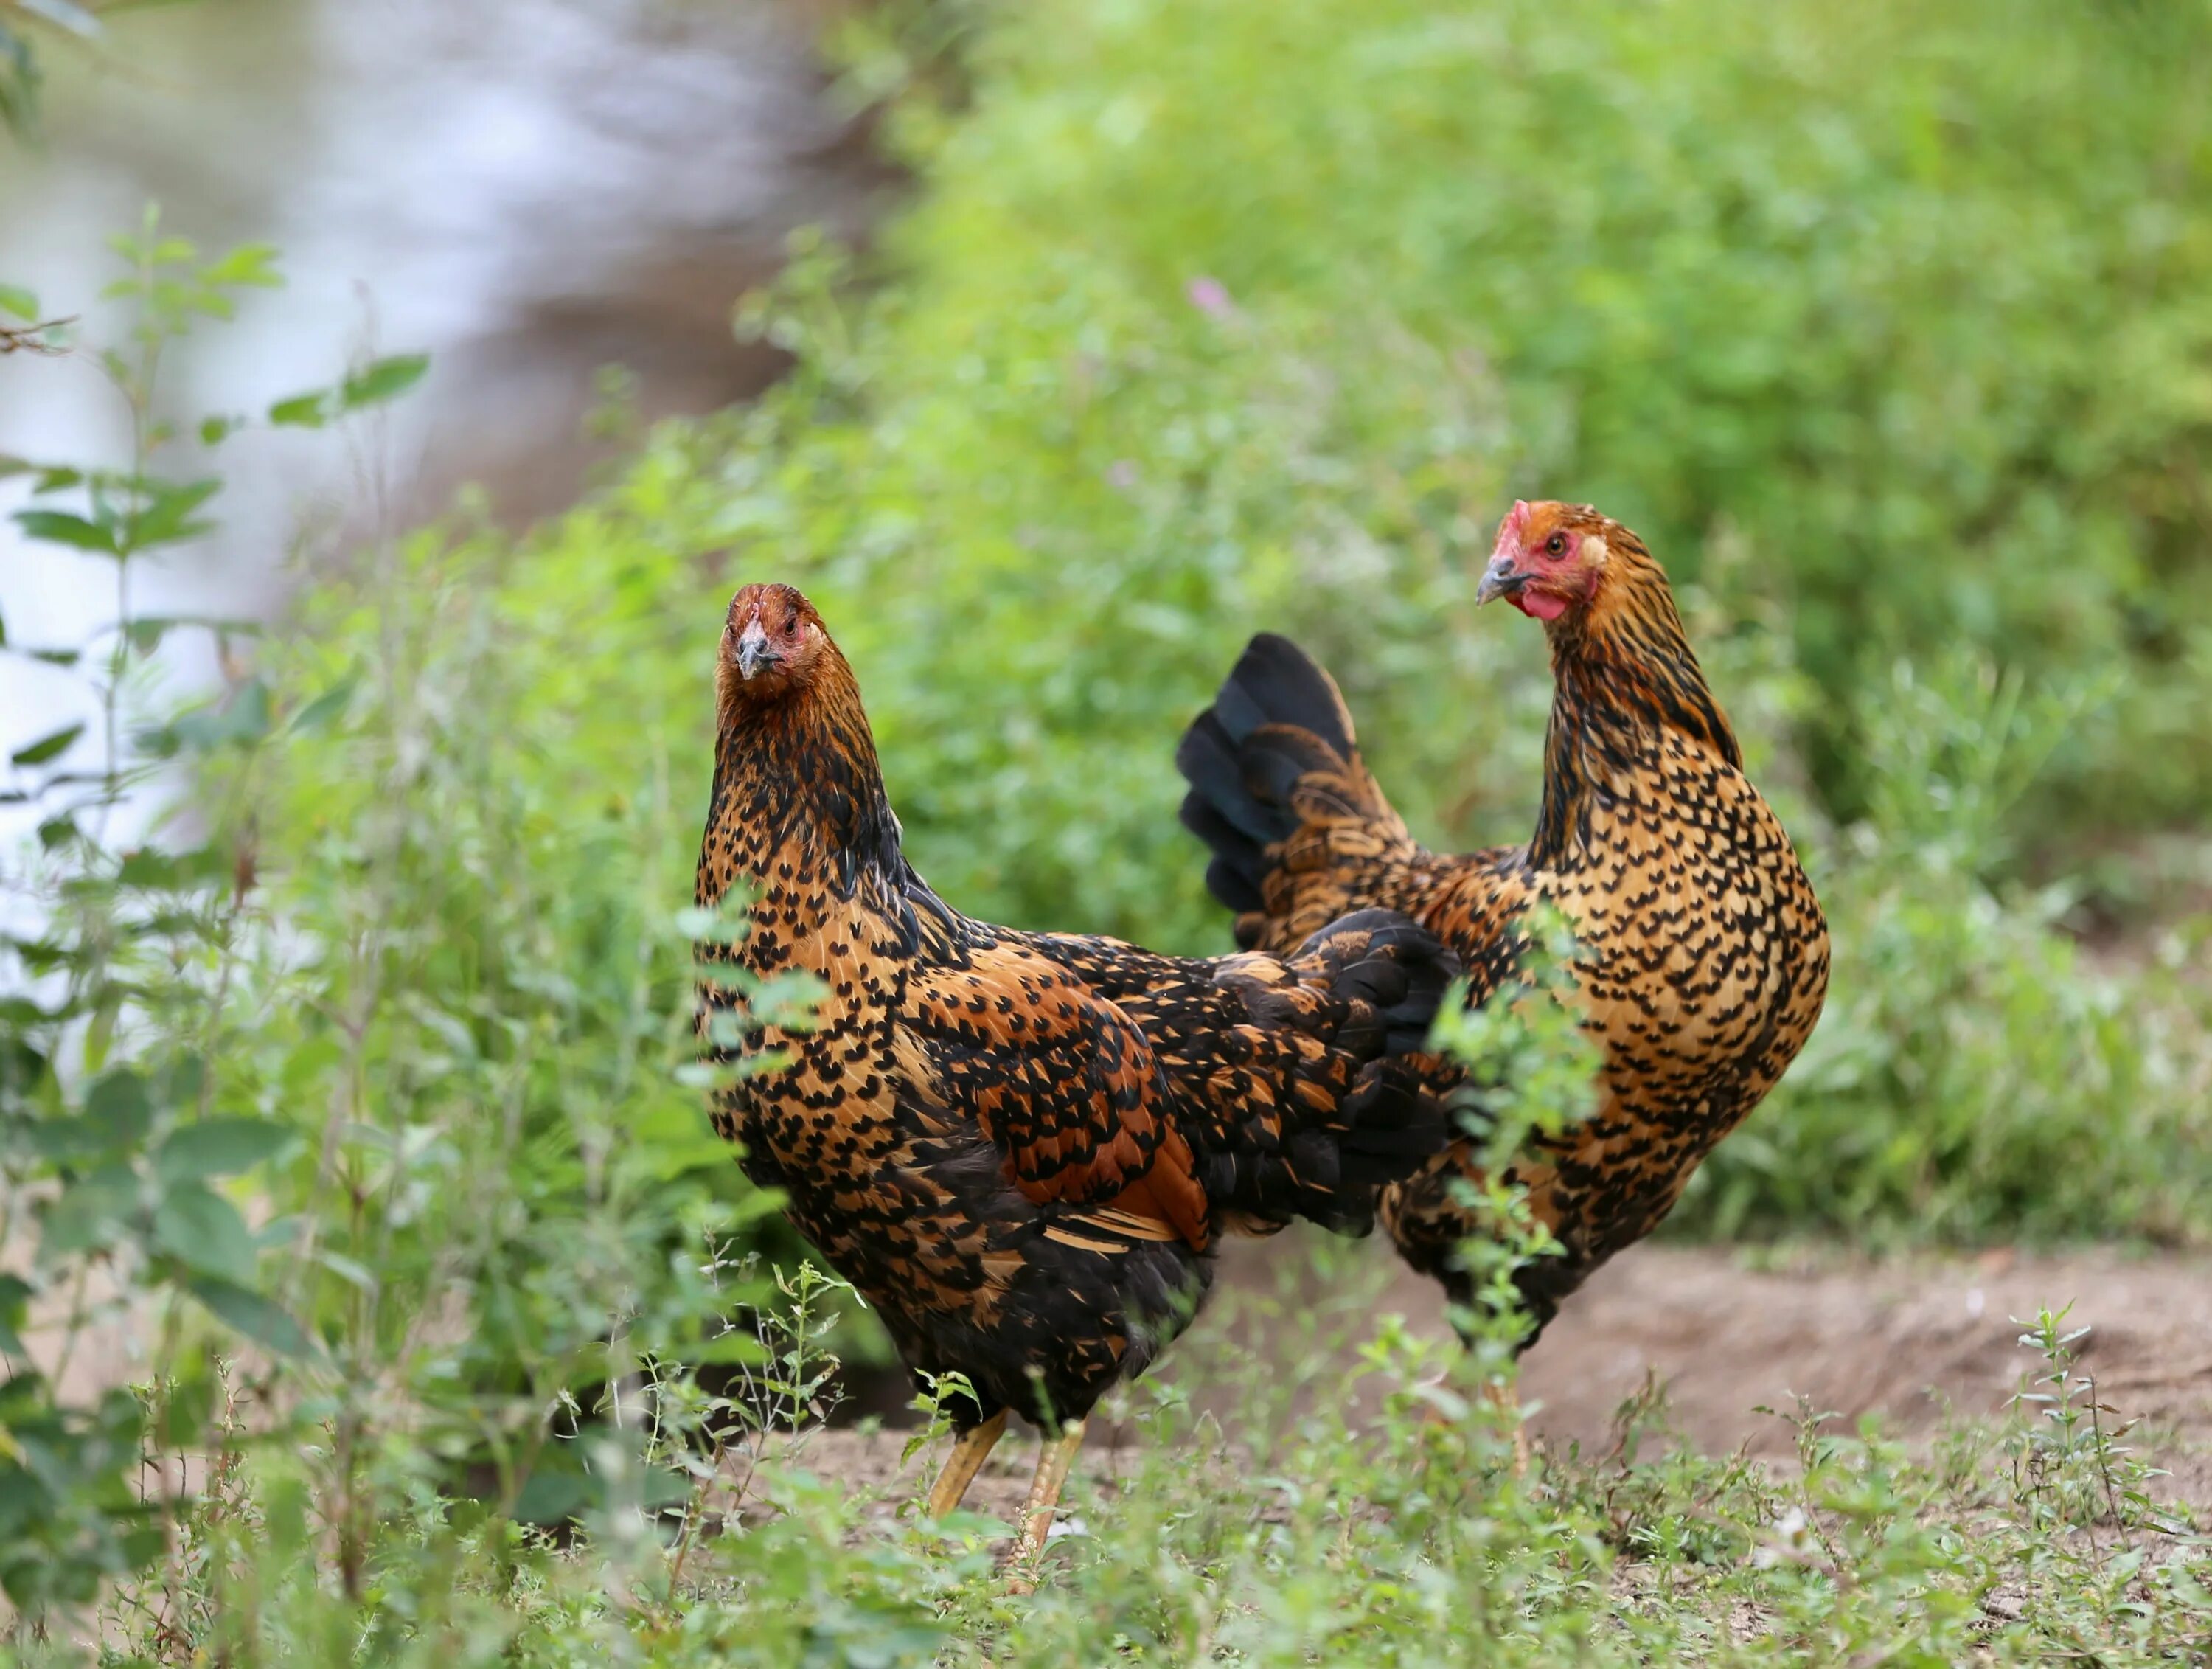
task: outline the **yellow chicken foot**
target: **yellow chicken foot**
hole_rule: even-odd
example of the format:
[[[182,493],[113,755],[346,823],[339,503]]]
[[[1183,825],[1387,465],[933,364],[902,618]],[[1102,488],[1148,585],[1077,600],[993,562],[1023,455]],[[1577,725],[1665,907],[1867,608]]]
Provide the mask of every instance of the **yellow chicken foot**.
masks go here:
[[[1042,1552],[1065,1482],[1085,1436],[1085,1422],[1069,1422],[1058,1438],[1047,1440],[1042,1447],[1037,1467],[1023,1513],[1020,1533],[1012,1559],[1017,1573],[1008,1580],[1008,1592],[1024,1595],[1034,1591],[1035,1582],[1023,1570]]]
[[[959,1434],[927,1496],[924,1511],[933,1519],[941,1518],[957,1509],[981,1466],[1006,1431],[1006,1412],[1002,1409],[988,1421]]]

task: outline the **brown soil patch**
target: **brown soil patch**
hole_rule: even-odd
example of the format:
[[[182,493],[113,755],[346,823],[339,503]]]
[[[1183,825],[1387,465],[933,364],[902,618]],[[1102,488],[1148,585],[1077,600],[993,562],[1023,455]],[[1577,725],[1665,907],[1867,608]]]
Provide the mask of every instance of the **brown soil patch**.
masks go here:
[[[1594,1278],[1526,1359],[1523,1398],[1542,1405],[1532,1422],[1553,1441],[1602,1437],[1614,1408],[1652,1371],[1666,1384],[1676,1421],[1697,1446],[1711,1453],[1748,1442],[1753,1453],[1780,1454],[1791,1447],[1789,1431],[1757,1407],[1792,1408],[1800,1394],[1851,1421],[1874,1412],[1891,1431],[1924,1434],[1951,1409],[1971,1416],[1998,1413],[2039,1360],[2017,1341],[2039,1307],[2074,1305],[2067,1325],[2092,1330],[2074,1347],[2104,1401],[2193,1443],[2212,1441],[2212,1261],[2179,1258],[2130,1259],[2113,1253],[1850,1262],[1826,1257],[1769,1270],[1748,1269],[1729,1251],[1646,1246],[1625,1255]],[[1419,1295],[1397,1290],[1410,1311]]]
[[[1998,1415],[2040,1360],[2017,1342],[2039,1307],[2075,1305],[2067,1325],[2092,1330],[2075,1347],[2104,1403],[2142,1422],[2134,1446],[2173,1475],[2169,1486],[2182,1498],[2212,1506],[2212,1259],[2166,1256],[2142,1259],[2103,1251],[2063,1255],[1933,1256],[1875,1261],[1824,1252],[1755,1262],[1734,1250],[1646,1245],[1625,1254],[1591,1281],[1525,1359],[1522,1391],[1533,1430],[1552,1447],[1610,1442],[1615,1410],[1653,1374],[1665,1388],[1673,1422],[1695,1448],[1784,1459],[1793,1453],[1792,1429],[1779,1416],[1805,1397],[1846,1431],[1868,1413],[1906,1439],[1926,1439],[1946,1416]],[[1296,1240],[1237,1246],[1224,1260],[1217,1304],[1170,1353],[1168,1369],[1194,1387],[1202,1404],[1228,1404],[1234,1392],[1207,1378],[1226,1336],[1250,1333],[1236,1314],[1237,1296],[1273,1286],[1285,1261],[1299,1258]],[[919,1491],[938,1448],[898,1473],[902,1434],[842,1429],[818,1434],[808,1464],[857,1487]],[[1398,1312],[1422,1335],[1448,1334],[1441,1296],[1429,1282],[1369,1264],[1369,1246],[1358,1254],[1362,1281],[1381,1294],[1358,1318]],[[1026,1435],[1004,1442],[970,1497],[976,1508],[1011,1520],[1036,1453]],[[1094,1447],[1103,1450],[1133,1437],[1095,1420]],[[1085,1466],[1095,1479],[1111,1469],[1102,1453]],[[1349,1364],[1350,1343],[1332,1347]]]

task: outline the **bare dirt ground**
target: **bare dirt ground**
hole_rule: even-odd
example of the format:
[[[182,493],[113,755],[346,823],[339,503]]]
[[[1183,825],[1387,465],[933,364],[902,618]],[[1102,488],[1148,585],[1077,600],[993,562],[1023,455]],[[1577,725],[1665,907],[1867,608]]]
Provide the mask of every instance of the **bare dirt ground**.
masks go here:
[[[1646,1245],[1622,1255],[1577,1297],[1526,1358],[1521,1393],[1541,1444],[1609,1443],[1615,1410],[1654,1374],[1666,1388],[1674,1422],[1697,1449],[1784,1459],[1795,1441],[1785,1421],[1758,1409],[1793,1410],[1800,1395],[1842,1416],[1838,1430],[1874,1412],[1891,1433],[1926,1440],[1951,1410],[1964,1416],[1999,1414],[2039,1360],[2017,1340],[2040,1306],[2075,1305],[2068,1325],[2092,1329],[2075,1347],[2104,1403],[2142,1422],[2132,1443],[2172,1474],[2172,1492],[2199,1505],[2212,1505],[2212,1258],[2130,1258],[2116,1252],[2018,1256],[2009,1252],[1872,1261],[1820,1252],[1752,1261],[1734,1250]],[[837,1429],[817,1434],[808,1464],[860,1487],[920,1488],[934,1453],[899,1468],[903,1433]],[[1030,1441],[1006,1441],[979,1481],[970,1505],[1005,1519],[1017,1511],[1035,1453]],[[1441,1299],[1431,1284],[1403,1274],[1389,1283],[1375,1311],[1398,1311],[1419,1331],[1442,1337],[1447,1331]],[[1224,1263],[1223,1287],[1265,1286],[1274,1249],[1240,1246]],[[1178,1343],[1170,1361],[1203,1386],[1212,1315]],[[1099,1429],[1094,1446],[1109,1450],[1127,1435]],[[1086,1469],[1096,1477],[1110,1469],[1101,1454]]]
[[[2152,1424],[2199,1440],[2212,1439],[2212,1259],[2130,1259],[2112,1252],[2045,1258],[1996,1252],[1977,1258],[1873,1263],[1808,1258],[1765,1270],[1748,1269],[1728,1250],[1638,1247],[1601,1272],[1528,1355],[1523,1396],[1542,1404],[1533,1422],[1553,1441],[1601,1437],[1613,1410],[1650,1368],[1666,1381],[1677,1422],[1699,1447],[1716,1451],[1748,1442],[1753,1453],[1780,1454],[1791,1446],[1788,1431],[1755,1406],[1789,1407],[1800,1394],[1850,1419],[1875,1411],[1891,1431],[1926,1434],[1950,1408],[1971,1416],[1999,1412],[2037,1360],[2017,1340],[2040,1306],[2074,1306],[2067,1325],[2092,1329],[2075,1347],[2103,1399]]]

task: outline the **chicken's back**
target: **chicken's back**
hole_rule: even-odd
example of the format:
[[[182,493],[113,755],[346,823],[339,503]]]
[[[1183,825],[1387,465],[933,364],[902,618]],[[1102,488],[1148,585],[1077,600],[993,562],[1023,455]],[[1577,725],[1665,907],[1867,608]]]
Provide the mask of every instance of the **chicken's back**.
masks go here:
[[[1028,941],[1082,977],[1092,990],[1127,1015],[1150,1041],[1165,1105],[1190,1149],[1192,1172],[1214,1221],[1241,1233],[1271,1233],[1301,1217],[1341,1233],[1364,1233],[1372,1226],[1381,1191],[1443,1148],[1448,1111],[1414,1071],[1395,1069],[1391,1059],[1419,1051],[1459,965],[1437,936],[1398,911],[1370,908],[1334,921],[1293,950],[1210,959],[1166,958],[1109,939],[1034,935]]]

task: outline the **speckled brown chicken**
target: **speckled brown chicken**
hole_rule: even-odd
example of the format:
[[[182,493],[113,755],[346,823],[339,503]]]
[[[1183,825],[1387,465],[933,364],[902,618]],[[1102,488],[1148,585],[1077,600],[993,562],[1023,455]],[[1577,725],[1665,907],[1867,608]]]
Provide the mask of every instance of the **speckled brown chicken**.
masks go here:
[[[1191,786],[1182,820],[1212,849],[1210,890],[1237,914],[1237,940],[1248,947],[1282,947],[1345,911],[1377,906],[1403,911],[1432,929],[1463,959],[1477,1003],[1510,976],[1524,943],[1519,924],[1532,899],[1553,900],[1575,932],[1579,998],[1605,1057],[1598,1110],[1559,1138],[1538,1143],[1513,1169],[1562,1248],[1517,1277],[1537,1332],[1594,1269],[1658,1225],[1704,1156],[1771,1090],[1812,1031],[1822,1007],[1830,963],[1824,918],[1786,834],[1742,771],[1739,746],[1686,640],[1664,574],[1637,535],[1586,506],[1517,503],[1502,526],[1477,601],[1504,598],[1547,627],[1555,680],[1541,807],[1530,842],[1455,856],[1431,853],[1416,844],[1361,760],[1350,715],[1329,676],[1283,637],[1255,637],[1215,701],[1185,735],[1177,762]],[[1382,1220],[1404,1257],[1463,1300],[1468,1289],[1456,1252],[1478,1227],[1449,1185],[1474,1165],[1466,1141],[1383,1199]]]
[[[1374,910],[1323,923],[1293,953],[1197,959],[1159,956],[1110,939],[1018,932],[969,920],[940,900],[907,863],[854,675],[808,600],[787,586],[747,586],[730,605],[718,665],[719,733],[714,789],[696,885],[700,904],[715,906],[735,887],[752,898],[744,938],[701,950],[761,977],[803,969],[827,986],[816,1026],[797,1034],[768,1025],[733,1040],[712,1016],[738,1003],[730,981],[703,984],[701,1026],[721,1059],[788,1050],[790,1064],[741,1079],[718,1098],[716,1121],[756,1182],[784,1191],[789,1218],[874,1307],[918,1376],[963,1375],[974,1392],[951,1406],[961,1437],[929,1501],[933,1513],[955,1506],[1012,1409],[1065,1433],[1045,1448],[1023,1535],[1025,1550],[1039,1544],[1085,1416],[1114,1382],[1140,1371],[1194,1314],[1222,1232],[1268,1232],[1300,1215],[1354,1232],[1371,1226],[1380,1189],[1434,1157],[1448,1136],[1445,1110],[1385,1059],[1419,1048],[1456,965],[1433,935],[1401,916]]]

